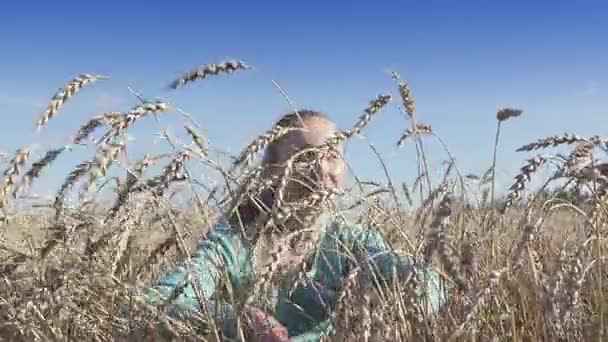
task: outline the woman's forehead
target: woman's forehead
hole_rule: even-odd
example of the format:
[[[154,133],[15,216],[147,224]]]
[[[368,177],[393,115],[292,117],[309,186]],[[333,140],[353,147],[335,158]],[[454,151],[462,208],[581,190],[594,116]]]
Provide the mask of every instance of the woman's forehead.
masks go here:
[[[304,126],[286,135],[284,140],[282,140],[277,151],[279,159],[285,159],[289,155],[297,150],[310,146],[312,147],[321,146],[326,143],[328,139],[334,136],[337,131],[336,124],[327,119],[314,117],[315,118],[305,118],[303,121]],[[338,151],[343,151],[343,146],[340,144],[336,146]]]
[[[301,132],[301,137],[304,141],[303,140],[304,144],[316,146],[322,145],[327,139],[331,137],[337,132],[337,128],[335,123],[327,119],[323,118],[308,118],[304,120],[304,127]]]

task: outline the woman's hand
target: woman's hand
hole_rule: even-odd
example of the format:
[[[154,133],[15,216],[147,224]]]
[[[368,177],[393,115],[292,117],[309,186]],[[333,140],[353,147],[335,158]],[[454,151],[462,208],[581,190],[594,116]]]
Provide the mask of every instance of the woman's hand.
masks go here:
[[[287,329],[276,320],[275,318],[259,309],[254,309],[251,315],[253,326],[253,332],[255,337],[255,341],[264,342],[285,342],[289,341]]]

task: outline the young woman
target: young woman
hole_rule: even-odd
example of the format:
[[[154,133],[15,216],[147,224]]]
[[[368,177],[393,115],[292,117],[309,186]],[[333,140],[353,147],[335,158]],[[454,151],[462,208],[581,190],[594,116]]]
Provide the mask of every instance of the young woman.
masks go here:
[[[337,132],[335,124],[325,115],[311,110],[302,110],[283,117],[276,125],[292,130],[266,146],[262,162],[262,178],[274,181],[258,201],[251,199],[243,201],[234,212],[219,220],[201,241],[189,264],[184,263],[149,289],[147,296],[150,303],[160,305],[170,301],[168,309],[172,316],[187,317],[211,312],[227,337],[238,338],[231,304],[221,304],[216,295],[220,293],[226,294],[233,299],[244,298],[253,292],[259,268],[254,248],[265,239],[260,227],[264,227],[271,215],[267,215],[279,197],[277,190],[280,186],[284,189],[280,195],[284,204],[297,203],[313,192],[337,187],[345,176],[345,166],[342,157],[342,146],[338,146],[333,153],[325,155],[316,168],[307,168],[292,173],[287,183],[279,184],[287,163],[293,155],[306,148],[321,146]],[[437,273],[419,265],[413,265],[410,258],[394,253],[376,230],[347,223],[345,219],[337,216],[331,217],[320,208],[308,208],[292,211],[291,219],[282,224],[281,235],[304,229],[303,224],[310,224],[318,234],[312,251],[293,250],[291,256],[282,258],[294,265],[301,265],[306,255],[310,255],[310,268],[307,274],[308,281],[299,282],[295,289],[287,280],[282,282],[271,309],[249,309],[250,316],[256,324],[255,329],[261,341],[318,341],[321,336],[334,334],[331,315],[345,280],[356,267],[363,264],[374,265],[367,271],[374,272],[377,279],[391,280],[394,274],[404,277],[413,266],[427,288],[420,300],[428,304],[427,309],[434,313],[445,303],[446,295]],[[177,287],[181,294],[174,299]],[[187,273],[191,275],[189,282],[185,281]],[[202,309],[199,300],[204,301]]]

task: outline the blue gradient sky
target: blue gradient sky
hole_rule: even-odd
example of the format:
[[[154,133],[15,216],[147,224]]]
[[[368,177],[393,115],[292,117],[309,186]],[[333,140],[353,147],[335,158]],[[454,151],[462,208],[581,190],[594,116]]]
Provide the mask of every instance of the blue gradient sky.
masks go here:
[[[396,70],[409,81],[417,101],[419,120],[429,124],[448,143],[463,172],[480,172],[490,166],[496,109],[510,105],[526,110],[523,117],[506,123],[500,150],[499,176],[504,187],[528,155],[513,152],[515,148],[539,137],[565,132],[604,135],[608,100],[608,5],[600,1],[510,2],[498,5],[489,1],[403,1],[367,3],[343,2],[201,2],[130,3],[114,1],[93,2],[19,2],[3,6],[0,16],[0,104],[2,119],[0,150],[12,153],[16,147],[37,143],[37,153],[62,144],[90,116],[108,110],[125,110],[137,103],[127,90],[129,85],[151,98],[162,97],[190,112],[206,127],[214,144],[234,153],[290,107],[270,81],[277,80],[299,108],[308,107],[329,112],[343,129],[351,126],[369,101],[380,93],[397,91],[387,72]],[[394,143],[408,124],[399,112],[396,101],[366,130],[366,136],[385,156],[394,177],[411,181],[415,173],[415,154],[411,144],[396,152]],[[105,74],[113,79],[92,85],[70,101],[44,131],[35,134],[34,123],[55,91],[80,72]],[[197,65],[218,61],[227,58],[239,58],[254,66],[255,70],[198,83],[177,92],[167,92],[165,87],[173,78]],[[152,134],[166,127],[178,137],[184,137],[179,118],[173,116],[158,123],[152,120],[138,124],[133,131],[139,147],[132,148],[133,158],[144,149],[162,148],[162,144],[152,146]],[[94,151],[81,149],[61,158],[36,187],[45,195],[55,191],[60,177]],[[357,141],[349,149],[349,159],[358,174],[370,179],[382,176],[381,170],[370,150]],[[435,141],[429,139],[427,147],[434,167],[447,158]]]

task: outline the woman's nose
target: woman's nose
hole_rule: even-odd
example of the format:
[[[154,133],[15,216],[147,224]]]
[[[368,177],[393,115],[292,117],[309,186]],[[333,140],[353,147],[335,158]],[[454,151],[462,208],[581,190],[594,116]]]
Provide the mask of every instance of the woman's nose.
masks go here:
[[[343,164],[340,159],[335,159],[325,163],[324,173],[327,181],[332,183],[328,185],[338,185],[341,179],[343,172]]]

